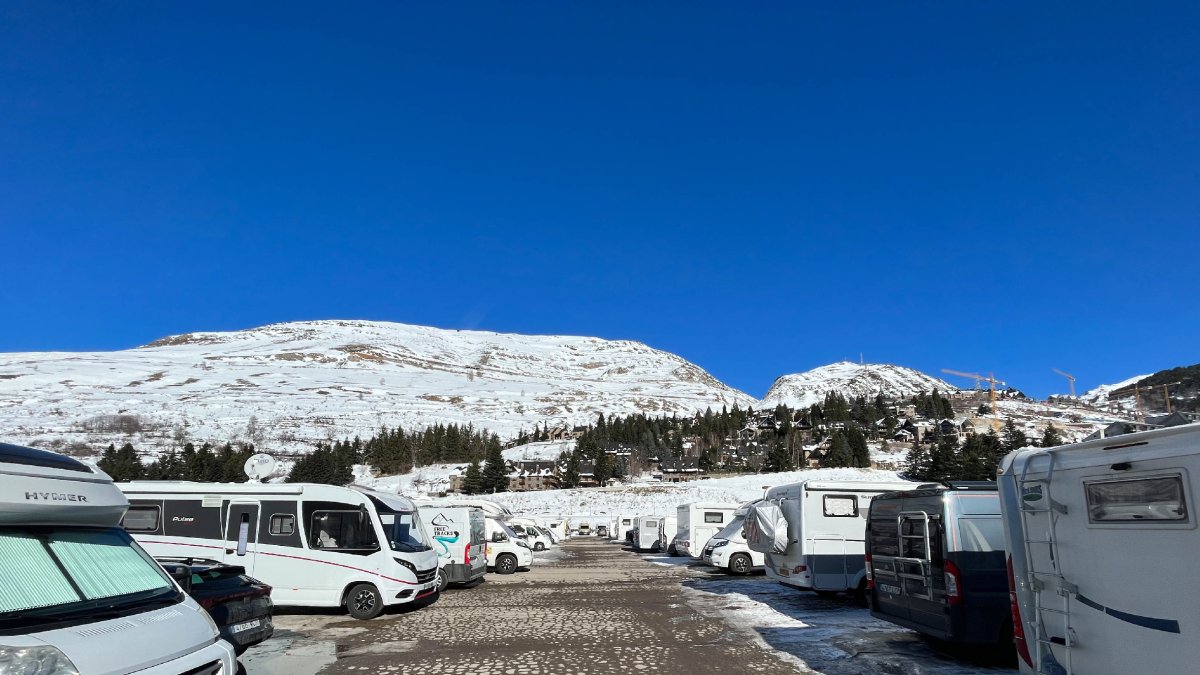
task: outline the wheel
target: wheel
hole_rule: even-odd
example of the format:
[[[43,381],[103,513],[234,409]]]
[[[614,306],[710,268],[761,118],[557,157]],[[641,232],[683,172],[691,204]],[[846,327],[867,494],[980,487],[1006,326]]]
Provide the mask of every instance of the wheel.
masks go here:
[[[733,574],[742,575],[748,574],[752,566],[751,560],[749,556],[743,553],[737,553],[732,556],[729,563],[729,569]]]
[[[855,603],[856,604],[862,607],[869,607],[868,596],[866,584],[866,579],[863,579],[852,594],[852,598]]]
[[[533,550],[536,551],[543,551],[545,550],[545,546],[543,542],[539,541],[535,543]]]
[[[506,553],[498,556],[495,567],[498,574],[511,574],[515,572],[518,566],[518,562],[516,556],[512,554]]]
[[[670,557],[678,557],[679,554],[674,544],[671,544],[667,552]]]
[[[363,583],[352,587],[346,597],[346,607],[349,613],[353,618],[361,620],[369,620],[378,616],[384,608],[383,600],[377,588],[371,584]]]
[[[439,568],[437,572],[437,591],[440,593],[448,587],[449,581],[448,577],[443,569]]]

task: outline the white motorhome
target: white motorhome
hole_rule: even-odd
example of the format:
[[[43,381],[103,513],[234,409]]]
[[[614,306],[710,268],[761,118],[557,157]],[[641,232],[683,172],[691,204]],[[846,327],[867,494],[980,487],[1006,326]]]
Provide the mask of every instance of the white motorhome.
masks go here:
[[[618,518],[618,526],[614,538],[621,541],[632,543],[631,533],[634,527],[634,521],[637,516],[629,515],[620,515]]]
[[[728,503],[697,502],[682,504],[677,507],[677,529],[680,534],[686,532],[686,536],[681,536],[674,540],[675,551],[677,554],[698,559],[702,557],[704,548],[708,541],[729,523],[738,507],[738,504]]]
[[[915,488],[919,484],[903,480],[872,481],[819,480],[814,479],[770,488],[761,501],[749,507],[742,531],[750,549],[765,554],[764,567],[768,576],[784,584],[824,594],[851,592],[860,595],[866,591],[865,552],[865,524],[871,499],[878,494]]]
[[[243,566],[248,574],[272,586],[272,601],[281,605],[346,608],[357,619],[371,619],[387,606],[403,604],[437,593],[438,556],[412,502],[396,495],[361,489],[314,484],[196,483],[177,481],[148,481],[118,484],[131,503],[124,522],[126,529],[154,556],[203,557]]]
[[[70,458],[44,451],[0,443],[0,581],[0,672],[105,675],[176,675],[184,672],[205,675],[232,674],[236,668],[234,649],[220,638],[216,627],[208,615],[119,525],[129,503],[105,473]]]
[[[742,533],[744,520],[751,506],[757,504],[759,500],[755,500],[742,505],[734,512],[733,518],[727,526],[711,538],[704,547],[702,558],[705,563],[722,569],[730,573],[742,575],[747,574],[754,569],[763,567],[765,563],[765,554],[750,549]]]
[[[1190,424],[1048,448],[1029,448],[1013,452],[1002,460],[997,480],[1009,566],[1013,629],[1021,673],[1112,675],[1147,672],[1194,673],[1200,660],[1200,609],[1190,591],[1197,550],[1200,485],[1200,425]]]
[[[635,551],[649,550],[657,550],[660,546],[662,516],[640,516],[633,519],[632,536],[632,546]]]
[[[484,511],[485,515],[505,520],[511,519],[515,514],[507,507],[494,501],[471,497],[454,497],[445,499],[431,500],[419,500],[420,505],[429,504],[463,506],[478,508]]]
[[[507,524],[531,546],[534,551],[542,551],[551,548],[555,542],[547,535],[541,532],[539,524],[536,519],[527,517],[513,517],[506,520]]]
[[[658,549],[662,551],[666,551],[670,544],[675,538],[678,532],[677,519],[675,515],[669,515],[664,517],[660,520]]]
[[[439,592],[447,587],[450,583],[469,584],[483,578],[487,571],[486,548],[486,516],[482,510],[474,507],[443,507],[432,505],[422,505],[419,511],[421,520],[432,537],[435,550],[440,558],[438,586]]]
[[[492,516],[487,516],[486,521],[487,542],[485,553],[488,567],[501,574],[511,574],[523,567],[528,567],[533,564],[533,554],[529,545],[511,528],[502,519]]]

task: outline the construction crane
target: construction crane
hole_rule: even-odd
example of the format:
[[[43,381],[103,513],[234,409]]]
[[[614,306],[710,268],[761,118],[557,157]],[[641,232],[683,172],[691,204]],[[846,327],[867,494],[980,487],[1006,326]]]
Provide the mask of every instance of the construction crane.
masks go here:
[[[1168,383],[1162,384],[1167,414],[1171,414],[1172,410],[1171,401],[1169,393],[1169,389],[1170,387],[1183,384],[1179,381]]]
[[[988,382],[989,386],[991,413],[997,415],[996,400],[996,385],[1006,385],[1006,382],[998,380],[994,377],[994,373],[990,373],[986,377],[977,373],[968,373],[947,369],[942,369],[943,373],[959,376],[975,380],[977,389],[979,388],[981,382]]]
[[[1075,392],[1074,385],[1076,380],[1075,376],[1065,372],[1056,368],[1052,368],[1053,372],[1067,379],[1069,383],[1070,393],[1071,398],[1075,399]]]

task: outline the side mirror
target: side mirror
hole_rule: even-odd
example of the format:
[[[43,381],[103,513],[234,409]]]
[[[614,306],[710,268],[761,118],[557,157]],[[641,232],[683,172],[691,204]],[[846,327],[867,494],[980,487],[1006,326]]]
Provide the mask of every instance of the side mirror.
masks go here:
[[[181,564],[163,564],[164,570],[168,572],[169,576],[180,586],[185,593],[191,593],[192,587],[192,574],[190,566]]]

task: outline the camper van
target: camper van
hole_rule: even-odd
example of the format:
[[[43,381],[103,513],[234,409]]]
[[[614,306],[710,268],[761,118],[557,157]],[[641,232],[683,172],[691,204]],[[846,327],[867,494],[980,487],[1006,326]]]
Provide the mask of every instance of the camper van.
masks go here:
[[[521,538],[517,533],[502,520],[489,515],[486,519],[486,527],[487,543],[485,553],[488,567],[500,574],[512,574],[522,567],[527,568],[533,564],[533,553],[528,543]]]
[[[997,481],[1008,557],[1010,601],[1019,666],[1022,674],[1053,673],[1112,675],[1147,672],[1194,673],[1200,660],[1200,605],[1194,602],[1190,579],[1194,578],[1200,471],[1200,425],[1191,424],[1099,439],[1053,448],[1030,448],[1010,453],[1001,463]]]
[[[867,554],[870,576],[868,596],[872,615],[946,642],[975,645],[996,645],[1011,651],[1012,633],[1008,602],[1004,545],[998,496],[994,482],[951,481],[944,484],[923,485],[919,489],[876,496],[870,505],[867,529]]]
[[[618,526],[613,538],[627,543],[632,544],[632,537],[631,533],[633,529],[634,525],[635,516],[629,515],[620,515],[618,518]]]
[[[732,519],[728,525],[709,540],[703,549],[702,558],[704,562],[733,574],[744,575],[749,573],[754,569],[764,567],[765,555],[749,548],[742,533],[744,520],[751,506],[757,503],[756,500],[745,504],[735,511]]]
[[[916,483],[901,481],[862,481],[809,480],[770,488],[762,501],[748,508],[744,526],[744,535],[750,549],[765,554],[764,567],[768,576],[784,584],[824,594],[850,592],[860,595],[865,592],[864,543],[865,520],[872,498],[882,493],[916,487]]]
[[[169,481],[142,481],[118,484],[131,503],[123,521],[124,528],[156,557],[204,557],[244,567],[248,574],[272,586],[272,600],[280,605],[345,608],[356,619],[373,619],[387,606],[407,603],[437,593],[438,556],[412,502],[400,496],[363,489],[314,484],[200,483]]]
[[[232,674],[237,669],[233,647],[220,639],[217,628],[207,614],[119,525],[129,503],[105,473],[71,458],[49,452],[0,443],[0,580],[0,668],[1,672],[105,675]],[[190,569],[184,567],[180,578],[190,585]]]
[[[632,548],[636,551],[650,551],[657,550],[660,546],[662,516],[640,516],[633,519],[632,536]]]
[[[420,507],[419,514],[427,532],[431,534],[435,550],[440,559],[438,585],[439,592],[451,584],[470,584],[483,578],[487,570],[486,549],[486,517],[481,509],[470,507],[444,507],[425,505]]]
[[[739,505],[730,503],[710,503],[699,502],[679,505],[677,509],[677,531],[686,535],[673,540],[676,554],[698,559],[702,557],[704,548],[710,539],[725,527],[732,519]],[[669,539],[668,544],[673,542]]]
[[[551,548],[554,542],[548,534],[543,533],[535,519],[526,517],[513,517],[506,520],[509,526],[529,544],[534,551],[542,551]]]
[[[668,515],[663,517],[660,521],[659,528],[659,550],[666,551],[670,543],[674,540],[678,533],[677,520],[676,516],[672,515]]]

